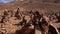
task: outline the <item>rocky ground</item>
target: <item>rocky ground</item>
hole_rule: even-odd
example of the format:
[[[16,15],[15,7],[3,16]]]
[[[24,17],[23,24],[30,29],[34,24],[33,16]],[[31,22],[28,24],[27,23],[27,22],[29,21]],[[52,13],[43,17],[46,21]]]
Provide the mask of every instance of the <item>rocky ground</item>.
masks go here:
[[[60,6],[59,2],[58,4],[54,3],[39,3],[41,2],[35,3],[36,2],[32,3],[29,3],[25,2],[27,3],[15,2],[13,3],[11,3],[7,4],[9,3],[5,4],[0,4],[0,34],[60,34]]]
[[[28,33],[35,34],[42,34],[43,33],[48,34],[46,33],[50,34],[54,33],[53,34],[56,32],[48,33],[51,32],[50,30],[49,32],[49,26],[52,25],[52,27],[53,27],[57,29],[55,29],[58,34],[59,34],[60,30],[60,13],[59,12],[57,13],[53,13],[55,12],[51,13],[53,12],[45,14],[41,13],[40,14],[38,10],[32,11],[34,10],[26,11],[20,11],[19,7],[17,10],[13,11],[14,10],[10,10],[4,9],[6,10],[0,10],[0,34],[30,34]],[[54,32],[53,28],[52,28],[52,32],[53,30]],[[50,28],[51,28],[51,27],[50,26]],[[41,28],[42,28],[42,29],[41,30]],[[33,31],[33,32],[32,33],[32,31]],[[37,31],[38,31],[38,32],[37,33]],[[43,32],[42,33],[42,31],[43,31]]]

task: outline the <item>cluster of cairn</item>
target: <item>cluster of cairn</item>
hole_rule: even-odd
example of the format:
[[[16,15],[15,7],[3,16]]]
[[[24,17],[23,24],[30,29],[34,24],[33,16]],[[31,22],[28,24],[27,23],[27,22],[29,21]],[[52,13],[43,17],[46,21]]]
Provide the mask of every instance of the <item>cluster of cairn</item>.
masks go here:
[[[36,10],[36,11],[34,11],[34,12],[31,10],[31,11],[27,11],[25,13],[20,13],[20,11],[19,10],[21,10],[18,8],[16,12],[13,11],[3,11],[3,14],[1,14],[1,16],[0,16],[0,23],[1,25],[0,26],[1,31],[0,34],[35,34],[35,31],[38,30],[41,32],[41,34],[58,34],[58,32],[56,31],[56,28],[53,27],[49,22],[49,21],[51,21],[56,18],[57,20],[56,22],[60,22],[60,18],[59,17],[60,17],[60,14],[57,15],[56,13],[55,16],[53,15],[53,17],[50,17],[50,15],[48,17],[46,16],[47,18],[45,18],[45,16],[42,14],[39,13],[39,11]],[[20,27],[20,29],[16,29],[15,33],[10,33],[10,31],[9,32],[7,31],[6,27],[8,27],[6,26],[6,27],[4,27],[4,24],[8,24],[8,23],[14,26],[17,26],[17,28]],[[15,18],[14,20],[19,20],[19,22],[18,23],[12,22],[11,24],[9,20],[12,17]],[[47,18],[49,19],[47,20]],[[7,22],[9,22],[7,23]],[[48,17],[49,17],[49,18]],[[11,19],[12,20],[12,19]],[[13,23],[14,23],[14,24]],[[11,26],[12,27],[12,26]],[[14,28],[15,29],[15,28]],[[37,32],[38,33],[38,32]],[[39,34],[40,34],[40,33]]]

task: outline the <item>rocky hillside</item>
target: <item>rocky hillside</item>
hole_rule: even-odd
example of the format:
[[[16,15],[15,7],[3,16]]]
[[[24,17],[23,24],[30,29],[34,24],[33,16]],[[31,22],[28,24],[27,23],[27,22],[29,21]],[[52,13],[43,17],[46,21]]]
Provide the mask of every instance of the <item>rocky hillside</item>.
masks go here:
[[[0,34],[60,34],[60,4],[58,3],[47,3],[47,2],[43,0],[45,2],[38,2],[32,1],[34,2],[27,2],[29,1],[23,2],[17,1],[9,3],[4,4],[0,4]],[[49,2],[50,2],[50,1],[49,0]]]

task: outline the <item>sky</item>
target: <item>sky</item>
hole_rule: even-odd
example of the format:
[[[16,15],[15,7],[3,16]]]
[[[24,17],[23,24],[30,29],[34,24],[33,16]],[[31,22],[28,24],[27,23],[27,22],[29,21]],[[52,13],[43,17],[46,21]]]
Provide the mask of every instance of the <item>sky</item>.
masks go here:
[[[7,3],[12,1],[14,0],[0,0],[0,3]]]

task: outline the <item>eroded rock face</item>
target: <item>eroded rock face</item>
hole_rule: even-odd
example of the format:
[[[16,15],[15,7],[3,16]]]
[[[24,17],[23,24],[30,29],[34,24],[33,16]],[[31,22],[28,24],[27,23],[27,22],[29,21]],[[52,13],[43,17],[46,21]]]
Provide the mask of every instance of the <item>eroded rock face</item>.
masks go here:
[[[60,27],[60,25],[56,25],[58,23],[59,24],[58,22],[59,19],[57,18],[60,17],[60,14],[59,15],[53,14],[53,15],[51,15],[50,16],[48,15],[48,16],[45,15],[43,13],[41,14],[39,13],[39,11],[33,11],[31,10],[31,11],[20,11],[19,7],[16,11],[13,11],[13,10],[10,11],[10,10],[8,10],[7,9],[5,10],[0,13],[2,15],[0,16],[0,33],[4,33],[4,34],[39,34],[40,32],[41,34],[47,34],[48,33],[48,34],[52,34],[52,33],[50,33],[51,32],[50,29],[52,28],[48,26],[52,24],[55,24],[54,26],[52,26],[53,27],[52,30],[54,31],[53,28],[56,28],[55,30],[57,29],[58,31]],[[56,31],[55,32],[59,33]],[[59,26],[59,27],[56,27]],[[55,19],[57,19],[55,20]],[[36,32],[36,31],[38,31]],[[56,22],[57,22],[57,23]],[[54,27],[55,26],[55,27]],[[58,29],[57,29],[58,28]],[[60,32],[60,31],[59,31]],[[53,33],[54,33],[54,32]]]

